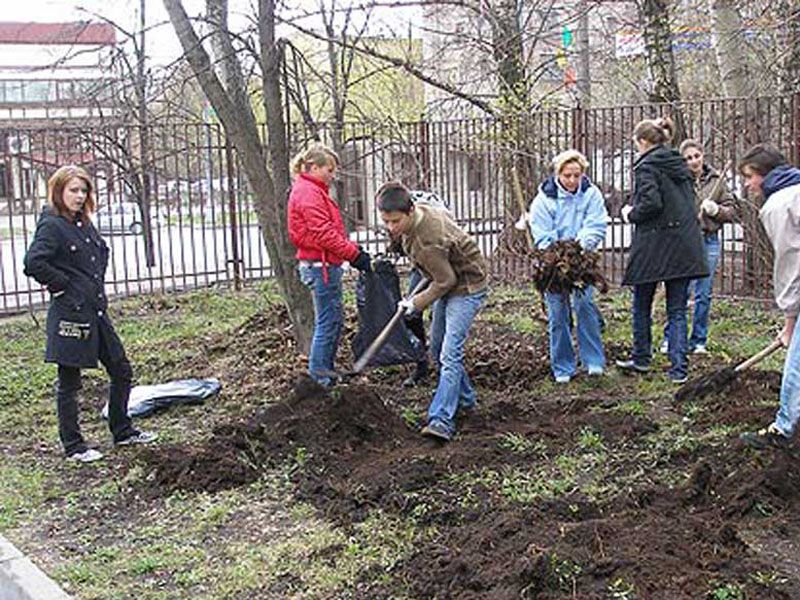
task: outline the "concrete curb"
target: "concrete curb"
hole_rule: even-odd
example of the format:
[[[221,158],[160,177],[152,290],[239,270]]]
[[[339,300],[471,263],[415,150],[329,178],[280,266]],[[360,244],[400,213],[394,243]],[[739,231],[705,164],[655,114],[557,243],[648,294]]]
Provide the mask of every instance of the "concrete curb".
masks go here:
[[[0,599],[5,600],[73,600],[61,588],[5,538],[0,534]]]

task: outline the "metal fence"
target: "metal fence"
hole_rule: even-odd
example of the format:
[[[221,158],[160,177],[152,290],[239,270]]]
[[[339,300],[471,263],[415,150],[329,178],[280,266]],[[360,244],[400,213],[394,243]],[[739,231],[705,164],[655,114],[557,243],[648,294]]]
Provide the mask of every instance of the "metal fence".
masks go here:
[[[590,175],[603,192],[612,218],[602,250],[604,266],[611,282],[620,282],[632,230],[615,217],[630,195],[634,154],[631,133],[639,119],[670,113],[685,128],[685,135],[703,141],[708,162],[719,168],[731,161],[724,177],[741,198],[742,220],[723,230],[723,250],[717,281],[719,293],[762,297],[769,292],[770,256],[757,220],[758,205],[744,197],[734,168],[738,158],[753,143],[768,141],[780,146],[794,164],[800,155],[800,94],[765,98],[687,102],[675,107],[653,104],[617,107],[543,111],[508,119],[482,119],[405,123],[348,123],[341,127],[290,128],[290,139],[293,149],[319,138],[337,149],[343,162],[335,189],[353,237],[377,253],[385,244],[373,198],[378,187],[387,180],[402,180],[411,188],[429,190],[448,200],[455,217],[476,239],[500,280],[519,281],[528,278],[531,268],[525,252],[510,241],[514,221],[531,200],[554,155],[570,146],[582,150],[590,159]],[[22,259],[33,234],[38,214],[46,200],[46,179],[57,166],[68,163],[85,164],[95,178],[99,207],[95,221],[113,251],[107,277],[108,293],[122,295],[252,281],[271,276],[271,270],[256,215],[254,202],[233,148],[217,124],[154,125],[145,132],[135,127],[69,127],[56,130],[3,127],[0,137],[0,314],[10,314],[47,301],[46,294],[22,273]]]

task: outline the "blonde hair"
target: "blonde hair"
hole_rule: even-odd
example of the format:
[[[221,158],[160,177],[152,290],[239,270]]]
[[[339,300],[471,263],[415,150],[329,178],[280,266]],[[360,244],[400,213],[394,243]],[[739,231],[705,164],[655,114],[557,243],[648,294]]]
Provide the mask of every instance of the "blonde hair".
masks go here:
[[[553,160],[553,165],[554,173],[557,177],[561,172],[569,163],[577,163],[580,167],[582,172],[586,172],[589,163],[586,157],[580,152],[574,149],[568,149],[557,155]]]
[[[291,168],[292,174],[296,175],[309,170],[312,165],[323,167],[331,163],[337,166],[339,165],[339,158],[333,150],[321,143],[314,143],[296,155],[291,162]]]
[[[70,180],[77,178],[81,179],[87,185],[87,194],[86,199],[83,205],[82,212],[87,215],[93,213],[95,209],[95,204],[92,181],[87,171],[80,167],[75,165],[65,165],[56,170],[48,181],[48,202],[60,214],[67,217],[69,213],[63,199],[64,190]]]
[[[646,119],[641,121],[636,125],[633,135],[634,140],[643,140],[655,145],[667,144],[673,139],[675,128],[673,121],[668,117],[661,117],[656,119]]]

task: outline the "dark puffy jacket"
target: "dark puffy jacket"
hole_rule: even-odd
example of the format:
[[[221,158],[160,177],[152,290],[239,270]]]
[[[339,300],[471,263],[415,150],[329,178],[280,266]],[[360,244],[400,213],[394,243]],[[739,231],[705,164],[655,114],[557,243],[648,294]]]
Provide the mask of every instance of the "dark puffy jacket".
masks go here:
[[[97,366],[99,348],[98,325],[101,319],[111,326],[106,313],[107,300],[104,288],[104,277],[109,255],[108,248],[89,219],[80,217],[72,221],[47,207],[43,211],[38,221],[35,234],[24,260],[26,274],[47,287],[52,295],[47,320],[47,344],[45,361],[67,366],[92,368]],[[123,353],[121,345],[114,334],[109,350],[111,360]]]
[[[662,146],[657,146],[640,156],[634,166],[633,210],[629,213],[629,220],[635,227],[623,284],[632,285],[684,278],[700,278],[708,275],[701,231],[697,220],[692,177],[682,157],[676,150]]]

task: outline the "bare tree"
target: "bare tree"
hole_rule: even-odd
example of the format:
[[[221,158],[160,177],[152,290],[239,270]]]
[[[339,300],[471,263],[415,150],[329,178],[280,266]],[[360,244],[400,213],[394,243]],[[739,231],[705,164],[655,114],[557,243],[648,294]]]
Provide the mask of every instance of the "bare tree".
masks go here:
[[[299,348],[308,349],[313,322],[313,310],[307,290],[294,275],[294,250],[288,238],[286,223],[285,191],[290,183],[288,147],[283,112],[284,105],[280,87],[282,48],[275,38],[275,0],[259,0],[257,21],[263,88],[263,105],[266,116],[268,135],[267,148],[262,144],[240,66],[235,63],[230,31],[225,26],[226,0],[207,0],[217,21],[211,24],[218,48],[224,53],[219,59],[223,66],[225,86],[220,79],[180,0],[163,0],[186,57],[209,101],[218,115],[228,138],[234,145],[256,199],[255,207],[272,268],[294,328],[294,336]]]

